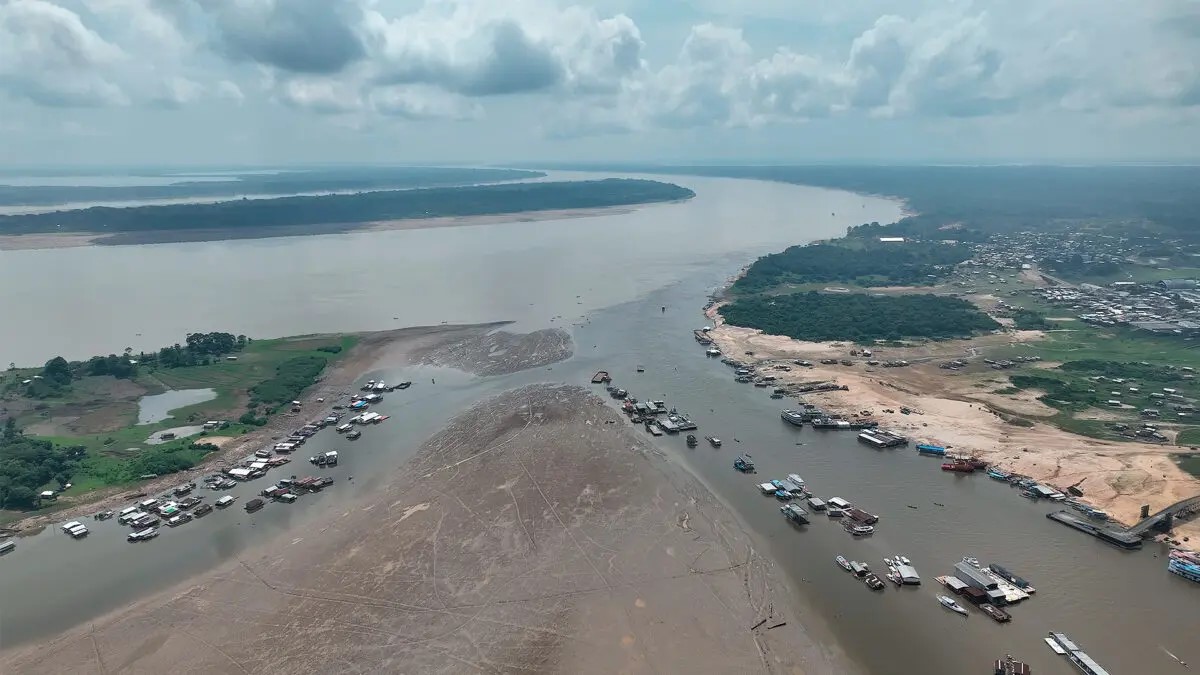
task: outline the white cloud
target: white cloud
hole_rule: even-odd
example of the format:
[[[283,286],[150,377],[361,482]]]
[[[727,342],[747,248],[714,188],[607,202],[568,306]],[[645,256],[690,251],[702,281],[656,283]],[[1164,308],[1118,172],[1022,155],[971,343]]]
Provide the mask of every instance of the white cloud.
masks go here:
[[[11,0],[0,6],[0,89],[13,97],[48,106],[61,107],[97,106],[126,103],[127,99],[121,88],[107,78],[108,69],[125,58],[123,51],[84,25],[79,15],[67,9],[43,0]]]

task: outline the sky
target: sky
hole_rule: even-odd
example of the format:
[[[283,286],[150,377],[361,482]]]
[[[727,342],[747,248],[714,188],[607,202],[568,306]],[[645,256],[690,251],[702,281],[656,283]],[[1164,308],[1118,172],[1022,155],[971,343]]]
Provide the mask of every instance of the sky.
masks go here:
[[[588,4],[555,0],[0,0],[0,165],[276,165],[319,162],[453,163],[560,162],[922,163],[1200,161],[1200,0],[849,0],[599,0]]]

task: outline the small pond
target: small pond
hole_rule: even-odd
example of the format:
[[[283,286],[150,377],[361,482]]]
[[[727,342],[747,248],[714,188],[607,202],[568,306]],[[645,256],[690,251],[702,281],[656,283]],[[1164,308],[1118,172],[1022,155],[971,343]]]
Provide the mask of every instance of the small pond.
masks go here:
[[[172,390],[160,394],[142,397],[139,402],[138,424],[152,424],[171,418],[170,411],[212,400],[218,395],[212,388],[200,388],[202,389]]]

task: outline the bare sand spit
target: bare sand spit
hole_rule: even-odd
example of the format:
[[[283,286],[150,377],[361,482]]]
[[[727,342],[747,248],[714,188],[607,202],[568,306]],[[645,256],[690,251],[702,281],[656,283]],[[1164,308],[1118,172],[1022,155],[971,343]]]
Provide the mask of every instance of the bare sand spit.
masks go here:
[[[110,233],[83,232],[0,235],[0,250],[20,250],[81,247],[99,245],[129,245],[250,239],[358,232],[370,232],[484,225],[519,222],[533,222],[591,217],[605,215],[618,215],[657,204],[537,211],[471,216],[457,216],[311,225],[287,225],[264,227],[158,230]]]
[[[290,533],[239,560],[55,639],[2,654],[5,673],[201,672],[224,673],[469,672],[644,673],[854,673],[855,668],[807,634],[783,599],[791,596],[727,510],[696,482],[645,445],[604,402],[578,387],[539,385],[506,393],[474,407],[428,441],[406,469],[355,507],[303,533]]]
[[[1020,331],[1000,336],[987,336],[970,341],[945,341],[914,349],[876,349],[875,359],[909,359],[914,364],[904,368],[867,368],[857,358],[854,367],[818,364],[822,358],[846,358],[853,345],[846,343],[806,343],[745,328],[718,325],[709,333],[723,352],[743,361],[761,363],[811,360],[815,367],[777,373],[780,384],[792,382],[833,381],[847,386],[849,390],[804,395],[805,400],[828,410],[848,414],[869,410],[882,427],[903,432],[918,442],[944,446],[958,453],[979,456],[1004,468],[1064,487],[1083,480],[1084,500],[1128,525],[1137,521],[1142,504],[1150,504],[1151,512],[1200,493],[1200,480],[1181,469],[1170,456],[1181,449],[1172,445],[1098,440],[1068,432],[1041,420],[1057,412],[1036,399],[1036,392],[999,395],[991,391],[1008,383],[1002,374],[970,375],[939,369],[938,362],[955,358],[973,358],[988,341],[1030,340],[1033,331]],[[1200,520],[1176,523],[1176,533],[1181,536],[1200,537]],[[920,414],[900,414],[900,407],[912,408]],[[1023,419],[1031,427],[1012,423],[1014,417]],[[719,315],[710,309],[709,317],[719,323]]]

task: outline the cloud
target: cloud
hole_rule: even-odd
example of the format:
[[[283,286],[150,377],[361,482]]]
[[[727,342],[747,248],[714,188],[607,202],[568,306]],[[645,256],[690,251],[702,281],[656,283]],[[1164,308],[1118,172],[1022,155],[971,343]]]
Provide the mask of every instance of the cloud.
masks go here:
[[[369,102],[374,111],[386,116],[414,120],[445,119],[458,121],[482,118],[483,110],[481,106],[464,97],[451,94],[429,87],[382,87],[372,90]]]
[[[125,58],[123,51],[86,26],[77,13],[43,0],[11,0],[0,6],[0,89],[13,97],[52,107],[84,107],[122,104],[128,102],[124,92],[106,77],[108,69]]]
[[[211,18],[216,28],[215,40],[221,52],[233,59],[258,63],[294,73],[321,74],[337,73],[365,56],[364,46],[358,32],[362,9],[358,2],[351,0],[194,0],[196,6]]]

